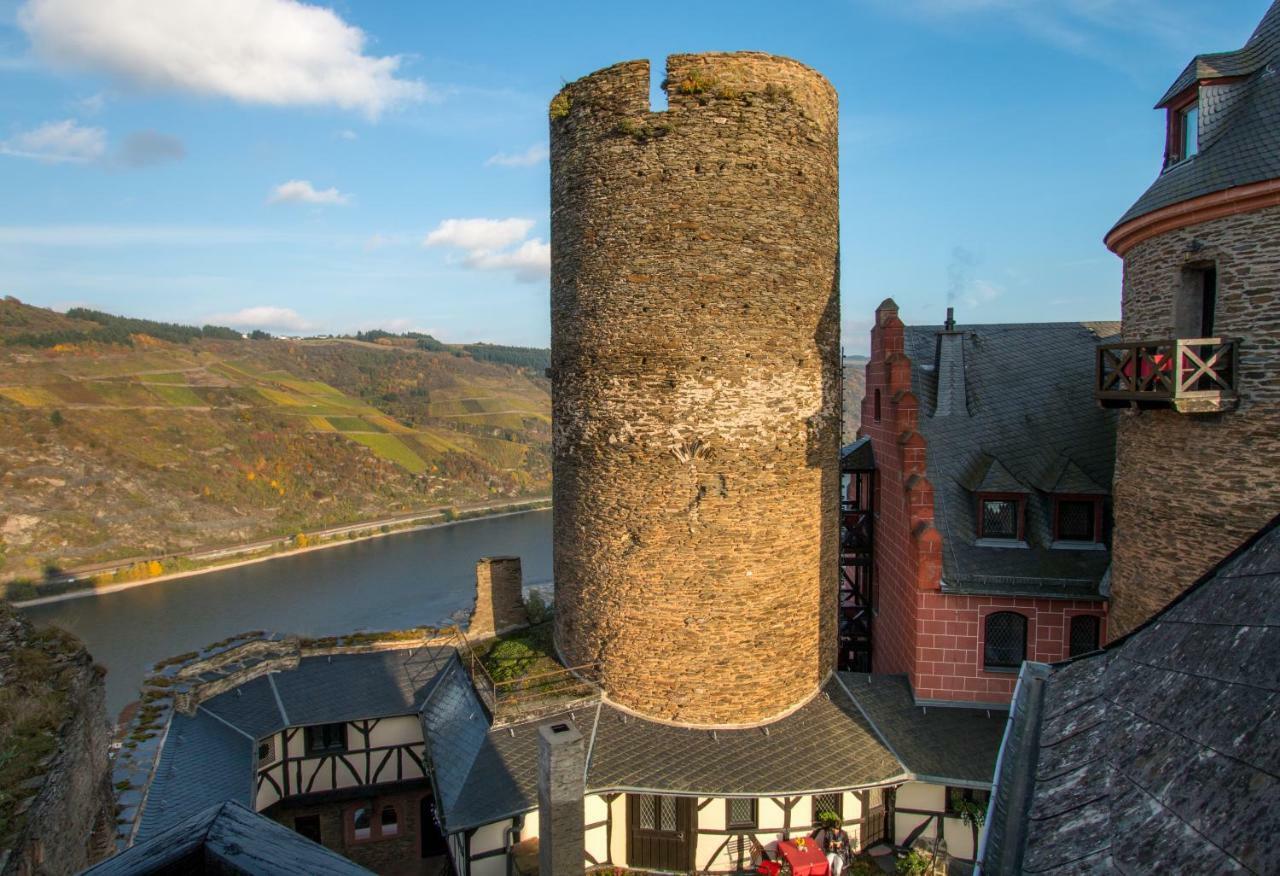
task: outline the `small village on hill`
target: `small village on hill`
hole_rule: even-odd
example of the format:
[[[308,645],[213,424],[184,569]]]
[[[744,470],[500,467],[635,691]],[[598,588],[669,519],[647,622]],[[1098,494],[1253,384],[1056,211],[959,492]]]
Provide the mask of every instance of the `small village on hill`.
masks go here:
[[[1132,179],[1132,206],[1096,233],[1123,268],[1118,320],[988,321],[951,299],[925,322],[886,294],[843,316],[867,337],[842,337],[840,203],[841,96],[818,64],[758,51],[705,52],[614,63],[568,81],[548,98],[550,349],[442,341],[423,331],[289,337],[0,300],[0,802],[0,876],[183,874],[453,876],[748,873],[769,876],[1280,873],[1280,337],[1280,0],[1274,0],[1240,47],[1204,46],[1154,99],[1163,135],[1158,177]],[[121,711],[91,646],[26,609],[115,598],[110,588],[225,563],[426,527],[464,557],[466,610],[430,623],[415,611],[443,558],[424,549],[409,562],[417,591],[382,625],[370,620],[377,587],[349,594],[336,632],[308,629],[311,580],[293,582],[297,625],[245,629],[151,662]],[[483,528],[479,547],[446,523],[539,510],[550,550]],[[137,610],[184,604],[161,583],[136,588]],[[337,549],[302,568],[271,559],[266,569],[340,567]]]

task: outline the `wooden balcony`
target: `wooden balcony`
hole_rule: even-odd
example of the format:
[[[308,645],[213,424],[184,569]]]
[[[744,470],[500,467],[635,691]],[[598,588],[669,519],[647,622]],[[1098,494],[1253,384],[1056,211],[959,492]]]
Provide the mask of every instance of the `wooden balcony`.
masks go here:
[[[1232,410],[1237,406],[1238,340],[1231,338],[1194,338],[1190,339],[1148,340],[1102,344],[1098,348],[1094,398],[1104,407],[1170,408],[1183,413],[1209,413]]]

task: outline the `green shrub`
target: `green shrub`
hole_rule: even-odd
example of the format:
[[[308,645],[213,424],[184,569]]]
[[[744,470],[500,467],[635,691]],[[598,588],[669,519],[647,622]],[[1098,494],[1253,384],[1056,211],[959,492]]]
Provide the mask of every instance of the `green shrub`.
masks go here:
[[[896,872],[902,876],[925,876],[930,866],[930,861],[926,856],[916,849],[912,849],[896,861]]]
[[[38,595],[38,590],[34,582],[23,579],[19,579],[7,583],[4,587],[4,597],[11,601],[19,601],[36,598]]]
[[[522,676],[539,656],[525,641],[518,639],[509,639],[497,643],[491,650],[486,659],[490,674],[495,681],[506,681]]]
[[[533,625],[539,625],[549,620],[551,615],[551,609],[541,592],[538,588],[532,588],[525,599],[526,611],[529,622]]]
[[[552,100],[549,107],[549,115],[552,120],[562,119],[568,116],[572,105],[572,101],[566,91],[562,90]]]

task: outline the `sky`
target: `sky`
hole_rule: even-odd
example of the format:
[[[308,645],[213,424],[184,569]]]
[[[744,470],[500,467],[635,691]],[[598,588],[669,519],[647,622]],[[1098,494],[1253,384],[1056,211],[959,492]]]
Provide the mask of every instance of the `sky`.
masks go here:
[[[1271,0],[825,0],[821,2],[510,2],[222,0],[0,0],[0,294],[59,309],[79,305],[148,318],[301,334],[380,328],[429,332],[444,340],[545,346],[549,341],[549,188],[547,103],[563,83],[622,60],[648,57],[659,72],[670,53],[751,49],[792,56],[824,73],[839,92],[843,343],[848,353],[865,353],[874,307],[892,295],[908,323],[940,323],[950,302],[960,323],[1116,319],[1120,308],[1120,260],[1105,249],[1101,238],[1160,171],[1164,119],[1151,107],[1195,53],[1239,48]]]

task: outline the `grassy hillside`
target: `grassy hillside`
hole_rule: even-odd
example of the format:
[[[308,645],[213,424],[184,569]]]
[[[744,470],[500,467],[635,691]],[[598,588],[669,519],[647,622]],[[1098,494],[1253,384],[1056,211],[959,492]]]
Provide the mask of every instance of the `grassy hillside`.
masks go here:
[[[549,384],[534,370],[475,358],[463,348],[423,349],[416,345],[336,339],[296,341],[231,339],[233,332],[212,326],[194,329],[83,311],[61,314],[0,299],[0,580],[37,576],[50,566],[63,568],[243,541],[386,516],[439,505],[545,494],[549,488]]]
[[[855,440],[860,423],[861,403],[865,395],[866,358],[861,356],[846,356],[843,361],[844,391],[843,406],[842,443],[848,443]]]

